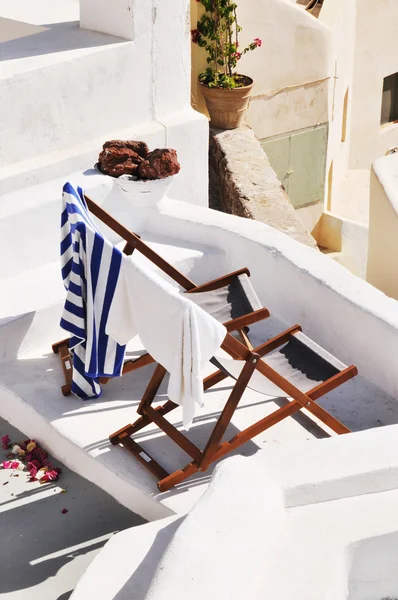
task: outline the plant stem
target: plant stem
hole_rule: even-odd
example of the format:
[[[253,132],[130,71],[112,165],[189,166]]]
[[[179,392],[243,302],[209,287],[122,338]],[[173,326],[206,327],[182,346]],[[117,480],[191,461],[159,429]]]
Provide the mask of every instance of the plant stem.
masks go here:
[[[227,59],[228,73],[231,78],[232,76],[231,53],[232,39],[232,25],[230,15],[230,13],[228,13],[228,20],[227,24],[229,41],[229,51]]]
[[[218,75],[218,50],[217,37],[215,34],[214,46],[215,66],[215,71],[217,77]],[[215,32],[217,32],[218,28],[218,19],[219,17],[217,5],[214,11],[215,28]]]

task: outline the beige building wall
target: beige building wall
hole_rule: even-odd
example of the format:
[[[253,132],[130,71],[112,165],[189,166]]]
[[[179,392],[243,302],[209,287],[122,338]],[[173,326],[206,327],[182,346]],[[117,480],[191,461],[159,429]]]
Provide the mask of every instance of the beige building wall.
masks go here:
[[[374,163],[371,174],[369,242],[367,274],[367,281],[391,297],[398,299],[398,153],[379,159]]]
[[[198,79],[198,75],[205,70],[207,65],[206,60],[206,52],[196,44],[191,43],[191,105],[198,111],[208,115],[204,99],[200,89],[200,85]],[[203,6],[195,0],[191,0],[191,8],[190,12],[191,18],[191,30],[195,29],[197,23],[204,11]]]
[[[351,119],[355,41],[356,5],[356,0],[325,0],[318,19],[331,31],[330,53],[331,57],[331,68],[329,88],[329,129],[326,171],[325,200],[325,208],[333,212],[334,204],[333,200],[339,192],[340,186],[348,168],[352,117]]]
[[[398,124],[380,126],[383,83],[384,77],[398,72],[397,32],[398,28],[398,0],[357,0],[357,21],[352,106],[352,132],[350,152],[350,169],[370,169],[371,163],[378,158],[385,155],[386,151],[390,148],[398,145]]]

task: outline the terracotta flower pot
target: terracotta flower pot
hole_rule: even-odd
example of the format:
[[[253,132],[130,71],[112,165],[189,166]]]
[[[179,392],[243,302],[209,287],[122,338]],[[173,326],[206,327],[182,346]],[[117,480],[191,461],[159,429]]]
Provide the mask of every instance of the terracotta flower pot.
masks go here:
[[[233,129],[239,127],[242,123],[247,109],[249,105],[253,86],[253,80],[246,76],[247,85],[233,89],[215,88],[210,88],[206,85],[201,83],[201,87],[210,116],[211,126],[222,129]]]

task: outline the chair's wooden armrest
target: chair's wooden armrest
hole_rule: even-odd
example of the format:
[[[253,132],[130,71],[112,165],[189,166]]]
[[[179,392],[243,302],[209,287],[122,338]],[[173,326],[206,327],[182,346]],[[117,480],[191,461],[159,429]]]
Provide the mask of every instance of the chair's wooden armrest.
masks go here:
[[[214,290],[229,284],[238,276],[244,274],[250,276],[250,272],[248,268],[244,268],[208,282],[204,284],[200,285],[188,290],[186,293],[190,293],[205,292]]]
[[[236,331],[260,321],[264,320],[270,316],[270,313],[267,308],[262,308],[237,318],[231,320],[225,323],[224,324],[228,332]]]
[[[272,351],[288,342],[293,335],[298,332],[302,330],[300,325],[297,324],[275,336],[269,340],[253,349],[253,351],[261,356],[264,356]]]

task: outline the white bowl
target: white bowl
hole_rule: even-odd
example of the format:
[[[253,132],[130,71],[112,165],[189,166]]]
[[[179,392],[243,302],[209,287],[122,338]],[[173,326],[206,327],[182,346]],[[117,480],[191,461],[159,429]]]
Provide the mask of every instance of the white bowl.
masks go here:
[[[128,175],[123,175],[119,177],[114,177],[107,175],[121,191],[125,197],[132,201],[135,206],[147,207],[155,205],[166,196],[168,191],[174,182],[178,174],[161,179],[153,180],[137,180]],[[97,163],[95,166],[96,170],[103,174]]]

